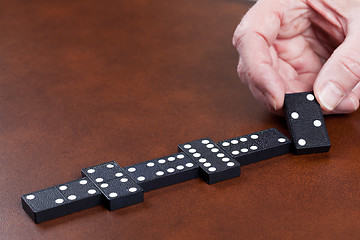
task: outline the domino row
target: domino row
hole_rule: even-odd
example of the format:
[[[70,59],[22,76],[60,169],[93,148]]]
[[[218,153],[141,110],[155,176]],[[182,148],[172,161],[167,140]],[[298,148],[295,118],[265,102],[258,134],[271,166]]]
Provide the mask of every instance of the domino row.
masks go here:
[[[109,162],[82,169],[82,178],[22,196],[22,205],[26,213],[37,223],[93,207],[102,204],[110,211],[143,202],[145,192],[161,188],[200,177],[209,184],[213,184],[228,179],[240,176],[240,166],[290,152],[291,141],[276,129],[269,129],[263,131],[219,142],[218,144],[208,138],[198,140],[179,145],[179,153],[122,168],[114,161]]]
[[[114,210],[135,204],[143,202],[144,198],[144,193],[153,190],[200,177],[210,185],[224,180],[240,176],[240,166],[285,154],[291,151],[292,141],[274,128],[222,141],[216,143],[208,138],[198,140],[179,145],[179,153],[126,167],[122,168],[114,161],[105,163],[87,168],[81,170],[83,178],[22,196],[22,205],[26,213],[37,223],[96,206],[102,204],[110,210]],[[295,154],[303,154],[325,152],[330,150],[330,143],[322,113],[319,105],[316,101],[312,92],[289,94],[285,95],[285,115],[293,142],[293,150]]]

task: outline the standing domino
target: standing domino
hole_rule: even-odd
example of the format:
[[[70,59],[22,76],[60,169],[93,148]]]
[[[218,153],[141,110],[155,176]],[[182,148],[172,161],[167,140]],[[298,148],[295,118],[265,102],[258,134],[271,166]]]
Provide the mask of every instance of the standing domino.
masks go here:
[[[223,150],[214,142],[208,138],[197,140],[191,142],[179,145],[179,150],[184,152],[194,161],[198,164],[201,169],[200,171],[200,175],[208,184],[212,184],[228,179],[240,176],[240,164],[233,159]]]
[[[289,139],[276,129],[273,128],[238,137],[222,141],[218,143],[221,147],[235,159],[239,162],[241,166],[260,161],[266,159],[282,155],[290,152],[291,148],[291,140]]]
[[[321,109],[312,92],[304,92],[302,93],[286,94],[285,97],[284,107],[287,124],[295,146],[295,154],[306,154],[328,152],[331,145]]]
[[[99,189],[103,193],[104,197],[104,204],[110,211],[115,210],[124,207],[143,202],[144,199],[143,194],[143,189],[139,185],[135,183],[133,179],[126,174],[125,170],[120,167],[116,162],[113,161],[101,164],[87,168],[81,170],[83,176],[88,177]]]

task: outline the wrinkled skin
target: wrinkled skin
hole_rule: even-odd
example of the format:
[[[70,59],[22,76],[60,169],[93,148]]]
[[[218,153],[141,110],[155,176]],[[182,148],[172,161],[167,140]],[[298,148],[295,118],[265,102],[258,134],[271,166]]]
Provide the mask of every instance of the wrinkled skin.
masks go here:
[[[360,0],[259,0],[248,12],[244,17],[234,33],[233,42],[240,55],[238,68],[238,72],[241,79],[250,89],[255,97],[267,106],[270,111],[281,114],[284,100],[285,93],[313,91],[324,112],[329,114],[338,113],[351,113],[359,108],[360,89]]]

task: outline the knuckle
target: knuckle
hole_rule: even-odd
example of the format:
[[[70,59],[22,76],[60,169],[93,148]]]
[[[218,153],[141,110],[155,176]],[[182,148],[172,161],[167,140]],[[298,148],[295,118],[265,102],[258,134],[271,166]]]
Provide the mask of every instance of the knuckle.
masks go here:
[[[233,40],[232,38],[233,46],[236,48],[238,48],[241,42],[241,41],[248,31],[247,30],[246,24],[243,23],[247,20],[245,20],[243,19],[237,27],[233,35]]]
[[[339,63],[343,68],[347,74],[348,75],[348,79],[347,77],[346,81],[350,81],[350,83],[354,88],[356,85],[360,80],[360,57],[356,56],[352,55],[354,56],[343,56],[340,58],[339,59]]]
[[[240,62],[239,63],[237,69],[238,74],[240,79],[243,84],[248,85],[249,81],[250,78],[249,73],[246,69],[244,65]]]

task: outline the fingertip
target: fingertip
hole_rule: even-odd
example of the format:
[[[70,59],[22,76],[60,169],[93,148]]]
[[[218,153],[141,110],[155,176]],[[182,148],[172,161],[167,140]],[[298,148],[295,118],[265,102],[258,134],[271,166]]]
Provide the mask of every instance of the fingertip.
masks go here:
[[[275,92],[274,101],[275,102],[274,109],[276,111],[282,110],[284,103],[285,94],[285,90],[284,88],[282,92],[281,90]]]
[[[319,85],[314,86],[314,92],[317,99],[322,108],[326,111],[330,112],[332,111],[338,106],[345,96],[345,95],[341,87],[333,81],[327,81],[321,88],[317,86]]]
[[[341,101],[333,111],[327,113],[332,114],[346,114],[351,113],[355,111],[359,108],[359,99],[353,94],[349,94]]]
[[[262,85],[255,85],[252,83],[248,86],[255,97],[255,98],[264,104],[270,112],[274,113],[278,115],[281,113],[283,106],[285,93],[285,89],[282,93],[282,91],[271,91],[274,89],[267,89]],[[277,88],[280,89],[282,88]]]

